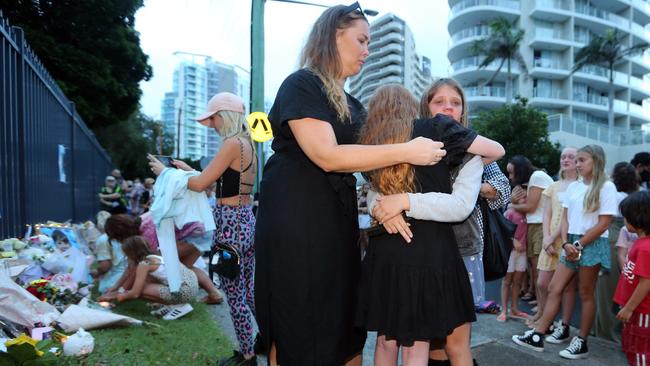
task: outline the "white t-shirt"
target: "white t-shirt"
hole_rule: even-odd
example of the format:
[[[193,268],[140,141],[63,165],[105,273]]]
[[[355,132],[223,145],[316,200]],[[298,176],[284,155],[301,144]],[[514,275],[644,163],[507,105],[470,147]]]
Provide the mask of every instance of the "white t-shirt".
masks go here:
[[[532,173],[528,183],[528,194],[530,194],[530,190],[533,186],[539,188],[543,191],[547,188],[553,183],[553,179],[543,171],[539,170]],[[540,197],[537,208],[534,212],[526,214],[526,220],[528,224],[538,224],[542,223],[543,219],[543,198],[540,194]]]
[[[616,192],[616,202],[617,212],[615,216],[618,217],[622,217],[622,215],[620,212],[620,204],[628,195],[627,193],[623,192]]]
[[[593,212],[585,213],[583,207],[584,198],[589,187],[579,180],[570,184],[566,191],[566,199],[562,203],[563,207],[567,209],[568,216],[567,217],[569,225],[568,234],[582,235],[597,224],[599,215],[616,215],[618,210],[617,203],[617,191],[615,185],[610,181],[606,181],[600,192],[600,205],[599,209]],[[608,229],[601,234],[601,237],[608,238]]]

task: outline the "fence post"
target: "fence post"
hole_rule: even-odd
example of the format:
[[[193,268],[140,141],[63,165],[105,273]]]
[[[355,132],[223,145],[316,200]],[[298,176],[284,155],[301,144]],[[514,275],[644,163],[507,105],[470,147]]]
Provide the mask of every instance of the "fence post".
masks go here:
[[[18,47],[19,56],[16,66],[16,100],[17,144],[17,151],[18,159],[17,163],[18,169],[18,183],[16,188],[17,194],[17,207],[19,211],[19,224],[18,229],[20,233],[27,223],[26,200],[26,192],[28,188],[26,185],[26,163],[25,158],[26,154],[25,133],[26,114],[25,95],[25,86],[26,82],[25,77],[25,38],[23,29],[19,27],[13,26],[12,29],[15,35],[15,40]]]
[[[75,144],[75,103],[73,102],[69,102],[69,108],[71,129],[70,134],[70,177],[71,187],[72,209],[72,222],[77,222],[77,213],[76,184],[75,163],[75,157],[76,153]]]

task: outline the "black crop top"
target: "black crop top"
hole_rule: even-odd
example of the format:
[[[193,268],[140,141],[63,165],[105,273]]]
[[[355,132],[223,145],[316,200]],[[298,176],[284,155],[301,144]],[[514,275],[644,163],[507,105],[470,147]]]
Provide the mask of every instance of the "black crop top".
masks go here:
[[[233,169],[228,166],[218,181],[217,182],[216,198],[230,197],[240,195],[239,187],[240,181],[240,172]],[[244,187],[253,187],[253,184],[244,182],[241,182],[242,188],[241,195],[252,194],[252,190],[245,190]],[[248,171],[252,167],[253,163],[255,157],[253,156],[248,166],[244,169],[243,169],[242,173]]]

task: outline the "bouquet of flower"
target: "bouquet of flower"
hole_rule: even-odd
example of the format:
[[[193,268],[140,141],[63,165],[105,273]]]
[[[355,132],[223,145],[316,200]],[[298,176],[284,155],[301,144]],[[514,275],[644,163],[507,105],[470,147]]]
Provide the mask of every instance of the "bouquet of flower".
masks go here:
[[[51,340],[37,341],[24,334],[20,334],[17,338],[10,340],[5,343],[8,352],[0,352],[0,364],[19,365],[54,365],[58,364],[58,356],[62,347],[59,341],[55,340]]]
[[[74,281],[70,274],[58,274],[43,279],[35,280],[30,282],[26,289],[29,292],[40,300],[47,302],[53,305],[62,313],[68,306],[74,304],[78,304],[84,296],[82,289],[88,285]]]

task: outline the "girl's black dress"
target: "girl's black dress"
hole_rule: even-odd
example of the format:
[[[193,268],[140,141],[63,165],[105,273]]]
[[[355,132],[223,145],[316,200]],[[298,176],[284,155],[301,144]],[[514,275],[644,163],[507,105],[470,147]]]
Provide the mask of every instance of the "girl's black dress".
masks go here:
[[[411,346],[414,341],[427,341],[444,338],[460,325],[476,320],[470,282],[450,224],[421,220],[411,220],[413,238],[408,245],[400,235],[381,234],[370,237],[368,249],[362,265],[362,275],[357,320],[357,324],[385,336],[389,340],[397,340],[400,345]],[[451,192],[449,168],[461,162],[466,150],[476,137],[476,133],[462,126],[450,118],[439,114],[435,118],[416,120],[413,135],[427,137],[444,143],[448,155],[436,165],[415,167],[416,185],[417,192]]]
[[[269,116],[274,134],[273,149],[275,153],[265,165],[261,187],[256,230],[256,260],[255,293],[257,319],[264,342],[276,344],[279,365],[340,365],[364,348],[366,332],[353,326],[360,272],[360,250],[358,246],[358,226],[355,179],[351,174],[327,173],[309,160],[296,141],[288,125],[289,120],[312,118],[331,123],[339,144],[353,144],[357,139],[357,133],[365,118],[365,109],[355,98],[346,95],[351,113],[351,122],[338,121],[336,111],[330,107],[320,79],[308,70],[299,70],[288,77],[281,86]]]

